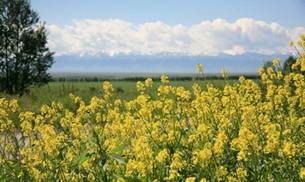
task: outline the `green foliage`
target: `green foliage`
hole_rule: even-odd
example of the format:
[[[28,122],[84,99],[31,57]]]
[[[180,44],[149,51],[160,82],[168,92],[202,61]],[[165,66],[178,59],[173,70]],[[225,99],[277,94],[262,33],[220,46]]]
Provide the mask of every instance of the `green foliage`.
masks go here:
[[[264,63],[263,68],[266,69],[270,67],[273,68],[273,64],[272,61],[268,61]]]
[[[286,59],[282,65],[279,65],[275,66],[272,61],[268,61],[264,63],[263,67],[266,71],[269,67],[270,68],[274,71],[282,71],[283,73],[283,74],[287,75],[294,72],[295,73],[303,73],[300,67],[295,67],[297,68],[293,69],[293,65],[297,62],[297,58],[296,57],[291,55]]]
[[[40,22],[38,14],[30,8],[30,4],[28,0],[1,0],[0,3],[0,89],[10,94],[23,94],[30,85],[36,84],[40,85],[46,83],[50,80],[50,76],[47,72],[48,68],[50,68],[53,63],[53,52],[50,52],[47,46],[47,38],[45,26],[42,22]]]
[[[101,96],[101,88],[102,82],[73,82],[51,82],[46,85],[40,87],[34,86],[29,88],[29,92],[21,96],[10,96],[4,93],[0,94],[1,97],[12,98],[17,98],[20,105],[23,110],[28,110],[38,112],[41,106],[49,103],[53,101],[57,101],[63,103],[64,106],[73,109],[73,107],[68,94],[72,93],[81,97],[86,101],[90,101],[90,98],[95,95]],[[136,98],[138,93],[134,88],[136,84],[136,81],[112,81],[115,91],[118,97],[125,100],[130,100]],[[211,83],[217,86],[217,87],[222,88],[225,82],[222,80],[215,79],[217,80],[209,80],[205,83],[202,81],[195,81],[204,87],[206,83]],[[182,86],[191,89],[192,85],[192,81],[172,81],[172,84]],[[149,92],[153,95],[160,83],[161,82],[156,81],[153,87]],[[234,83],[238,80],[229,80],[226,82]]]
[[[289,74],[289,73],[293,72],[292,67],[292,65],[296,62],[296,58],[293,56],[289,56],[285,61],[283,65],[283,71],[285,74]]]

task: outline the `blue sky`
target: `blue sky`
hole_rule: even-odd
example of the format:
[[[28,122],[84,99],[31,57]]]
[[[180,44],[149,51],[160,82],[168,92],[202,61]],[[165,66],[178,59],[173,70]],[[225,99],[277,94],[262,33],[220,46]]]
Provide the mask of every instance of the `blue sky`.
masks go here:
[[[39,14],[42,20],[47,22],[48,42],[50,49],[55,52],[55,63],[54,68],[60,68],[65,70],[79,67],[80,62],[74,61],[68,61],[68,56],[75,60],[79,59],[88,61],[81,62],[88,66],[96,64],[87,60],[100,60],[107,59],[97,70],[115,71],[130,71],[119,58],[127,56],[127,60],[132,59],[137,61],[129,61],[139,72],[150,72],[149,66],[156,72],[163,71],[175,69],[169,65],[180,65],[181,69],[176,67],[175,70],[185,70],[187,66],[194,67],[191,63],[178,63],[178,57],[189,56],[189,60],[212,56],[220,56],[207,64],[209,71],[233,64],[232,71],[238,71],[253,72],[268,56],[279,55],[288,55],[294,51],[288,47],[289,40],[297,40],[300,34],[305,34],[305,0],[106,0],[31,0],[32,6]],[[172,60],[168,59],[168,65],[163,61],[158,61],[160,55],[172,56]],[[234,56],[241,61],[228,61],[224,54]],[[92,70],[81,64],[83,71]],[[247,57],[247,55],[263,55],[255,58]]]
[[[32,0],[32,6],[40,15],[42,20],[47,22],[50,48],[56,52],[56,56],[65,55],[81,56],[120,55],[146,55],[167,54],[197,56],[207,55],[216,56],[220,54],[239,55],[246,53],[255,53],[268,55],[275,54],[288,54],[292,51],[286,45],[291,40],[295,40],[299,35],[305,33],[305,0],[188,0],[113,0],[109,1],[97,0]]]
[[[146,22],[157,21],[161,21],[171,25],[178,24],[191,25],[206,20],[211,20],[219,18],[225,19],[229,21],[234,21],[237,19],[246,17],[267,22],[277,22],[284,26],[290,27],[299,26],[305,26],[305,0],[106,0],[51,0],[47,1],[43,0],[32,0],[32,5],[39,13],[42,19],[51,24],[62,25],[70,24],[72,20],[89,19],[120,19],[139,24]]]

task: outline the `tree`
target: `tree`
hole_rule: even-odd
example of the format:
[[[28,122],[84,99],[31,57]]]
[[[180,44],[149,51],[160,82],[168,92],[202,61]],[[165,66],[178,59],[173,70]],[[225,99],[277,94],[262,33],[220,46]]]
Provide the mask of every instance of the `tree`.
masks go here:
[[[48,82],[51,77],[47,71],[52,65],[54,63],[53,58],[54,53],[50,51],[47,45],[47,33],[45,28],[45,24],[40,21],[37,13],[33,10],[31,8],[29,0],[0,0],[0,90],[12,94],[23,94],[29,86],[34,84],[41,85]]]
[[[288,74],[292,72],[293,72],[292,67],[293,64],[296,63],[296,58],[293,56],[289,56],[285,61],[283,65],[283,70],[284,74]]]
[[[274,65],[273,61],[268,61],[264,63],[263,68],[263,69],[268,70],[266,69],[270,68],[274,71],[281,71],[282,70],[281,66],[275,65]]]
[[[300,68],[294,69],[292,69],[292,66],[297,62],[297,58],[293,56],[289,56],[285,61],[281,67],[277,68],[274,66],[272,61],[268,61],[264,63],[263,67],[266,71],[267,68],[270,68],[274,70],[274,71],[278,71],[280,70],[286,75],[293,72],[303,73]]]
[[[266,69],[270,67],[273,68],[273,66],[272,61],[266,61],[268,62],[264,62],[263,68]]]

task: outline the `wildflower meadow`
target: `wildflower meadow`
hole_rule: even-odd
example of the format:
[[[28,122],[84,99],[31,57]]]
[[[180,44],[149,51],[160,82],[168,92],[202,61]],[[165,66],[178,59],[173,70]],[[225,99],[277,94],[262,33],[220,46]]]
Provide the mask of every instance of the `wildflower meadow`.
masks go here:
[[[299,42],[289,43],[298,50],[298,59],[292,67],[293,72],[285,75],[279,68],[281,62],[277,59],[273,59],[273,68],[260,69],[260,80],[251,80],[241,76],[238,82],[231,84],[225,84],[223,89],[210,84],[206,85],[207,89],[203,89],[195,82],[190,90],[180,86],[173,86],[167,76],[163,75],[155,97],[149,95],[153,85],[153,80],[149,78],[142,82],[137,82],[136,87],[138,95],[135,99],[125,100],[118,98],[111,83],[106,81],[102,84],[103,95],[99,97],[93,96],[90,102],[86,102],[77,95],[70,94],[71,100],[74,104],[72,109],[65,108],[62,103],[56,102],[41,106],[40,112],[23,111],[19,106],[17,100],[4,98],[0,99],[0,177],[1,181],[185,181],[189,182],[222,181],[301,181],[305,179],[305,42],[305,36],[301,36]],[[198,71],[204,76],[204,66],[197,65]],[[225,80],[228,74],[224,69],[222,75]]]

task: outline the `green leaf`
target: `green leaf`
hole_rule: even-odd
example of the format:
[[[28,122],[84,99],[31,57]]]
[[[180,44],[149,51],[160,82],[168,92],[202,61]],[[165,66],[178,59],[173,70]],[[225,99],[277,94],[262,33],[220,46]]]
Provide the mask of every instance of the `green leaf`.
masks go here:
[[[111,154],[113,155],[110,155],[110,157],[117,161],[121,164],[126,164],[126,161],[120,156],[115,154]]]
[[[122,145],[119,145],[114,148],[112,148],[114,149],[110,152],[114,154],[121,153],[126,147],[126,145],[124,144],[120,144]]]
[[[72,162],[72,170],[74,170],[78,168],[83,162],[90,158],[90,154],[89,156],[88,154],[85,150],[84,152],[82,152],[79,156],[75,157],[73,161]]]

